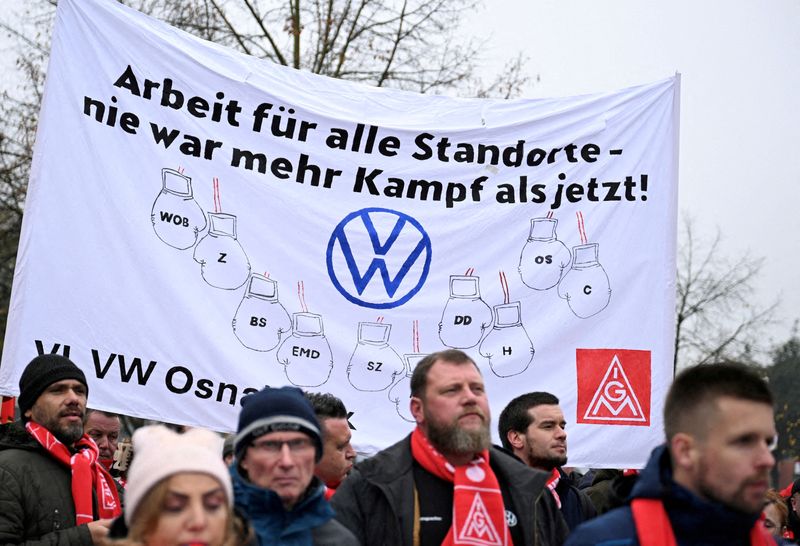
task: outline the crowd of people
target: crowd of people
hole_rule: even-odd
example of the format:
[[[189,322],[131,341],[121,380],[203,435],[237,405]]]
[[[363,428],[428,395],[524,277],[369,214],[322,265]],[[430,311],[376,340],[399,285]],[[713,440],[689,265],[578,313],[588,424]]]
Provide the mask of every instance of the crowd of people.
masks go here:
[[[505,545],[571,546],[788,544],[800,535],[800,480],[780,492],[769,488],[776,435],[771,394],[766,383],[751,369],[733,364],[704,365],[682,371],[668,390],[664,411],[665,442],[653,451],[644,469],[595,469],[582,476],[568,469],[566,419],[555,394],[534,391],[515,398],[501,412],[497,429],[503,446],[492,445],[489,403],[480,370],[470,357],[457,349],[430,354],[417,364],[410,381],[410,411],[417,424],[411,435],[357,464],[345,405],[332,394],[305,393],[295,387],[267,388],[243,398],[236,433],[226,440],[214,432],[193,428],[181,431],[159,424],[136,429],[131,444],[120,442],[120,416],[87,408],[89,388],[83,371],[63,355],[39,355],[30,362],[20,378],[19,421],[0,426],[0,544],[187,546],[298,545],[354,546]]]

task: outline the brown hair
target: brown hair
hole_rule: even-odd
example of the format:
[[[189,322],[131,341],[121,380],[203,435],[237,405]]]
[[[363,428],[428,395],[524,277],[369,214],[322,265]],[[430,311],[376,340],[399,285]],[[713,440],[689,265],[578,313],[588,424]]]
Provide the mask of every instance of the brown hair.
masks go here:
[[[769,489],[765,495],[765,501],[764,508],[774,504],[778,512],[780,519],[779,523],[781,532],[788,526],[789,511],[786,502],[780,494],[779,492],[774,489]]]
[[[427,375],[433,365],[438,361],[444,361],[455,365],[472,364],[480,374],[480,370],[477,365],[467,354],[462,351],[454,349],[446,350],[429,354],[419,361],[414,370],[410,382],[411,396],[423,399],[427,383]]]
[[[102,546],[145,546],[145,539],[156,527],[161,516],[169,490],[169,482],[175,473],[157,482],[145,495],[139,504],[136,512],[132,515],[131,524],[128,530],[128,536],[124,539],[103,542]],[[227,514],[227,526],[223,546],[236,546],[242,543],[240,537],[242,532],[240,528],[236,528],[234,520],[234,514],[230,505],[226,503],[225,507]]]

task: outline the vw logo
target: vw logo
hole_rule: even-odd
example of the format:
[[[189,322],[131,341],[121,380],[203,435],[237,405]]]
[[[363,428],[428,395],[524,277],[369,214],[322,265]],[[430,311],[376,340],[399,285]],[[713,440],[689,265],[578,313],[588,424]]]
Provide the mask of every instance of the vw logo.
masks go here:
[[[388,309],[400,306],[410,300],[423,286],[429,273],[432,255],[431,240],[422,225],[411,216],[394,210],[382,208],[365,208],[347,215],[333,230],[326,250],[326,260],[329,277],[336,288],[347,300],[360,306],[375,309]]]

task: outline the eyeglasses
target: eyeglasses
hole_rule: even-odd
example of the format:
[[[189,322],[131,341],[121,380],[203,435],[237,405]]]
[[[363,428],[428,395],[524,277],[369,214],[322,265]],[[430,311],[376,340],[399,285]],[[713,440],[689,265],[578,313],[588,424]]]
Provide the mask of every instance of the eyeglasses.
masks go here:
[[[281,453],[284,445],[289,446],[289,451],[293,454],[302,454],[313,448],[313,444],[310,438],[296,438],[289,440],[264,440],[251,443],[252,448],[267,454],[275,456]]]

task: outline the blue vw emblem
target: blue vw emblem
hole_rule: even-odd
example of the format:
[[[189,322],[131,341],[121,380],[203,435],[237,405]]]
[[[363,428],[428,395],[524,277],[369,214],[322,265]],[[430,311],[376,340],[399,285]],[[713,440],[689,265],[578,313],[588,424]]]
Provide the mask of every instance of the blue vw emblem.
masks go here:
[[[432,255],[431,241],[421,224],[415,219],[403,213],[383,208],[366,208],[349,214],[334,229],[329,241],[326,254],[328,274],[335,287],[346,299],[360,306],[377,309],[387,309],[397,307],[409,301],[423,286],[428,276]]]

